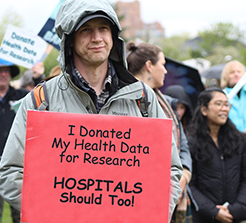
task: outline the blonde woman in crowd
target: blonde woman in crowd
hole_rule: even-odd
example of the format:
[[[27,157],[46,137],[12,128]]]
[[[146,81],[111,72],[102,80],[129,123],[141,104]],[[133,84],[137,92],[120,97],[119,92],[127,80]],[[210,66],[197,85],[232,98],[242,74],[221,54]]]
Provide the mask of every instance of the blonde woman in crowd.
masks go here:
[[[246,98],[246,85],[244,85],[235,96],[231,99],[230,100],[231,105],[232,103],[232,107],[229,113],[229,117],[238,129],[242,132],[246,132],[246,102],[245,104]],[[227,95],[231,92],[232,88],[236,85],[245,72],[245,66],[237,60],[234,60],[227,63],[224,68],[221,75],[221,87]]]

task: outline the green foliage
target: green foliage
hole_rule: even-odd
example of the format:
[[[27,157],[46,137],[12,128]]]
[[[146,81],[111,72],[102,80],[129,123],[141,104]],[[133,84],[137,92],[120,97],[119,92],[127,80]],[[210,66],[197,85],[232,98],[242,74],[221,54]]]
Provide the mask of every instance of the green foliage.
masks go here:
[[[245,65],[246,65],[246,52],[245,48],[240,48],[240,54],[242,58],[241,62]]]
[[[59,51],[55,48],[53,48],[49,55],[47,57],[44,62],[45,72],[46,77],[50,75],[49,74],[52,68],[58,65],[58,63],[57,58],[59,54]]]
[[[209,56],[213,55],[219,47],[227,48],[230,47],[235,47],[238,51],[242,45],[242,40],[244,39],[245,35],[245,31],[239,30],[241,29],[237,26],[236,26],[231,23],[215,23],[217,24],[212,24],[211,27],[201,32],[199,32],[199,36],[201,37],[202,41],[200,46]]]
[[[163,51],[166,56],[179,60],[183,60],[191,58],[190,51],[186,50],[182,50],[184,44],[189,38],[190,37],[186,35],[188,34],[184,34],[180,36],[173,36],[169,38],[163,38],[159,43],[159,45]]]
[[[226,56],[230,55],[232,59],[238,60],[246,65],[246,56],[245,35],[245,31],[236,26],[231,23],[218,23],[210,25],[210,27],[204,30],[199,32],[198,35],[202,40],[197,42],[197,48],[193,48],[187,47],[187,42],[191,40],[189,36],[184,34],[177,36],[173,36],[168,38],[164,38],[160,43],[161,48],[162,48],[165,55],[181,61],[184,60],[194,58],[202,58],[206,59],[210,61],[212,65],[226,62]]]
[[[2,216],[1,222],[6,223],[11,223],[13,222],[11,216],[11,212],[10,205],[6,202],[4,202],[4,206]]]
[[[5,33],[8,25],[11,24],[18,27],[22,28],[24,24],[23,20],[20,15],[19,15],[11,9],[8,9],[2,16],[2,18],[0,22],[0,42],[2,42]]]
[[[226,56],[229,55],[234,59],[240,61],[240,62],[243,61],[243,58],[239,51],[236,47],[232,46],[225,47],[221,46],[216,46],[213,50],[213,54],[208,55],[206,58],[207,60],[211,61],[212,65],[224,63],[226,62]]]
[[[203,56],[201,50],[190,50],[190,54],[191,58],[202,58]]]

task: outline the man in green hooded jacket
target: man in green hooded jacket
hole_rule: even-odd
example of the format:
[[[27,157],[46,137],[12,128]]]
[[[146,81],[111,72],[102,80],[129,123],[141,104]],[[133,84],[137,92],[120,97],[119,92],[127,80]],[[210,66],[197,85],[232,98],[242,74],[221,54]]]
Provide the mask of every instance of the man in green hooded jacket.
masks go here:
[[[121,29],[116,13],[108,1],[104,0],[67,0],[62,4],[56,18],[55,26],[57,34],[61,38],[60,53],[58,60],[62,73],[58,76],[48,81],[46,85],[49,103],[49,111],[71,113],[84,113],[118,115],[142,117],[141,112],[135,100],[142,98],[143,87],[141,83],[132,75],[128,71],[126,67],[124,42],[119,36]],[[12,205],[19,210],[21,209],[21,197],[23,178],[23,171],[27,109],[33,109],[34,107],[30,94],[28,94],[23,101],[16,117],[5,148],[0,169],[0,187],[2,196]],[[169,213],[171,215],[180,195],[179,181],[182,174],[182,167],[174,140],[172,144],[171,179],[171,191]],[[147,86],[145,86],[149,102],[148,113],[148,117],[160,118],[165,119],[166,117],[161,108],[152,90]]]

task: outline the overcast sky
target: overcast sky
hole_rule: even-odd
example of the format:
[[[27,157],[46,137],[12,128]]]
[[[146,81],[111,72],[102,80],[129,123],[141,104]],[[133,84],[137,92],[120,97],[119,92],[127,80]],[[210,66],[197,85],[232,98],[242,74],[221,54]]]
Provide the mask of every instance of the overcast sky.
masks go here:
[[[162,24],[166,31],[166,35],[169,36],[182,33],[183,32],[187,32],[194,36],[198,33],[197,32],[209,27],[211,24],[219,22],[232,22],[233,24],[238,25],[244,30],[246,30],[246,18],[245,14],[246,8],[246,0],[240,0],[227,1],[223,0],[208,0],[204,1],[192,0],[139,0],[141,9],[141,16],[143,21],[147,23],[151,22],[158,21]],[[2,0],[0,8],[0,17],[6,10],[10,9],[19,14],[24,20],[24,28],[35,33],[38,33],[52,12],[59,0]],[[124,2],[135,1],[133,0],[120,0]],[[116,0],[110,0],[111,3],[116,2]]]

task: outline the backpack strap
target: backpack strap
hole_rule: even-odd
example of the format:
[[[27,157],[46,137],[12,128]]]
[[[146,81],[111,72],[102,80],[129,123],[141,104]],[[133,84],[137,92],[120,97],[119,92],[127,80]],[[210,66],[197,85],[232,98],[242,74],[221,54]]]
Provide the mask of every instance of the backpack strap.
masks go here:
[[[34,106],[35,109],[40,110],[48,110],[48,104],[49,104],[46,87],[46,83],[47,82],[43,81],[37,85],[31,92],[31,95]]]
[[[145,85],[144,85],[143,81],[139,80],[141,83],[143,87],[142,96],[140,99],[136,100],[139,107],[141,113],[143,117],[148,117],[148,108],[150,104],[150,101],[149,103],[148,98]]]
[[[31,95],[34,106],[35,109],[40,110],[49,110],[48,104],[49,104],[46,87],[46,83],[47,82],[43,81],[37,85],[31,92]],[[143,87],[142,96],[140,99],[136,100],[141,113],[143,117],[148,117],[148,108],[150,104],[150,103],[148,100],[148,98],[145,85],[144,85],[143,81],[140,81]]]

